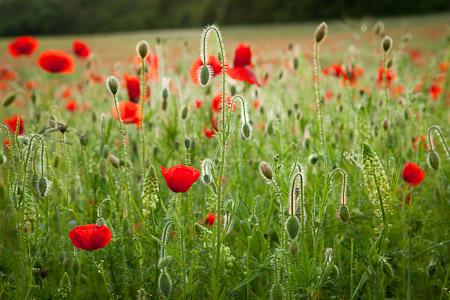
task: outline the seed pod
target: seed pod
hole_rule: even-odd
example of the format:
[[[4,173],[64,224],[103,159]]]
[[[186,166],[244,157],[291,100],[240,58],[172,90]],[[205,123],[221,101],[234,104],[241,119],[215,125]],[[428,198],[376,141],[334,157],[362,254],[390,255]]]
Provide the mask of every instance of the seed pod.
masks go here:
[[[168,298],[170,295],[172,287],[172,282],[169,276],[165,270],[163,270],[160,275],[158,281],[158,287],[160,292],[164,297]]]
[[[201,85],[201,86],[205,87],[209,82],[211,79],[213,75],[212,69],[209,65],[205,64],[204,64],[200,67],[199,74],[199,81]]]
[[[270,299],[273,300],[283,300],[284,298],[284,293],[282,285],[278,282],[275,282],[272,287],[270,291]]]
[[[112,95],[116,95],[118,93],[119,85],[118,79],[114,76],[109,76],[106,80],[106,86],[109,91]]]
[[[389,124],[390,125],[389,121],[386,117],[383,122],[383,127],[386,132],[389,128]]]
[[[110,162],[113,167],[118,168],[120,167],[120,162],[119,157],[118,159],[115,155],[111,154],[108,157],[109,162]]]
[[[382,46],[382,50],[386,53],[387,53],[391,50],[393,45],[393,41],[391,37],[387,36],[385,36],[382,40],[381,44]]]
[[[181,117],[184,121],[187,118],[188,114],[188,108],[186,105],[182,107],[181,112]]]
[[[82,146],[86,146],[88,143],[88,135],[86,134],[82,134],[82,136],[81,134],[79,138],[80,142],[80,143]]]
[[[300,223],[298,217],[295,215],[290,215],[286,221],[286,230],[290,239],[293,240],[298,236],[300,229]]]
[[[322,22],[316,29],[314,34],[315,42],[318,44],[322,42],[325,38],[327,34],[327,24],[324,22]]]
[[[138,42],[136,47],[136,51],[138,55],[141,59],[145,59],[148,54],[149,50],[149,46],[147,42],[144,40],[142,40]]]
[[[272,180],[273,176],[273,172],[271,167],[267,162],[263,161],[262,161],[259,166],[260,171],[263,177],[268,180]]]
[[[337,218],[340,222],[345,223],[347,223],[350,219],[350,212],[347,206],[345,205],[341,205],[338,209],[337,214]]]
[[[310,163],[314,165],[315,164],[318,162],[319,158],[319,156],[314,154],[310,155],[309,159]]]
[[[231,96],[235,96],[237,92],[236,88],[233,84],[230,88],[230,92]]]
[[[437,153],[433,150],[432,150],[428,153],[427,157],[427,161],[430,167],[436,171],[439,169],[440,165],[440,159]]]

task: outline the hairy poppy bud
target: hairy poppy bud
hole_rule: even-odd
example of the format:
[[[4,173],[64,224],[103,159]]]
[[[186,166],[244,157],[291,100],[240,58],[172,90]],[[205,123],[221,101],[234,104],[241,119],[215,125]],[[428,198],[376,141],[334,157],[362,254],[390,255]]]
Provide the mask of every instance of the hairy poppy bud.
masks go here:
[[[114,76],[109,76],[106,80],[106,86],[109,91],[112,95],[116,95],[118,91],[119,87],[119,83],[116,77]]]
[[[310,163],[314,165],[315,164],[318,162],[319,158],[319,156],[314,154],[310,155],[309,159]]]
[[[435,170],[436,171],[439,169],[440,165],[440,159],[436,152],[433,150],[432,150],[428,153],[427,157],[427,161],[431,168]]]
[[[112,154],[110,154],[108,158],[109,161],[113,167],[118,168],[120,167],[120,161],[117,157]]]
[[[284,299],[284,295],[283,288],[279,282],[275,282],[272,287],[270,291],[270,299],[273,300],[280,300]]]
[[[293,240],[298,236],[300,229],[300,223],[298,217],[295,215],[290,215],[286,221],[286,230],[290,239]]]
[[[391,57],[386,63],[386,66],[389,70],[393,65],[393,60]]]
[[[67,130],[67,125],[60,123],[57,124],[57,128],[63,135]]]
[[[433,277],[435,275],[436,271],[436,264],[434,260],[435,259],[432,259],[427,267],[426,271],[428,276],[431,277]]]
[[[141,59],[145,59],[148,54],[149,50],[149,46],[147,42],[144,40],[142,40],[137,43],[136,49],[138,56],[140,56]]]
[[[158,287],[160,292],[164,297],[168,298],[170,295],[172,287],[172,282],[168,274],[167,275],[167,271],[163,270],[160,275],[158,281]]]
[[[183,120],[187,118],[188,114],[188,108],[187,106],[183,106],[181,110],[181,117]]]
[[[237,92],[236,88],[233,84],[230,88],[230,90],[231,96],[235,96]]]
[[[297,57],[295,57],[293,61],[293,66],[295,70],[297,70],[299,66],[299,61]]]
[[[88,135],[86,134],[82,134],[84,135],[80,135],[79,140],[80,140],[80,144],[83,146],[86,146],[88,143]]]
[[[289,245],[289,248],[288,249],[290,254],[294,256],[298,254],[298,250],[300,249],[298,249],[299,245],[298,247],[298,242],[296,240],[292,240]]]
[[[209,65],[205,64],[204,64],[200,67],[199,74],[199,81],[201,85],[201,86],[205,87],[209,82],[213,75],[212,69]]]
[[[385,36],[382,40],[382,48],[385,53],[389,52],[392,48],[393,44],[392,38],[388,36]]]
[[[250,138],[251,134],[251,127],[248,123],[244,123],[246,124],[243,124],[242,129],[242,135],[244,138],[244,139],[248,140]]]
[[[386,117],[386,119],[384,119],[383,123],[383,127],[386,132],[389,128],[389,124],[390,125],[389,121]]]
[[[325,38],[327,34],[327,24],[324,22],[322,22],[316,29],[314,34],[315,42],[318,44],[322,42]]]
[[[263,161],[262,161],[259,166],[260,171],[263,177],[268,180],[272,180],[273,176],[273,172],[271,167],[267,162]]]
[[[345,205],[341,205],[338,209],[337,213],[337,217],[339,221],[343,223],[347,223],[350,219],[350,212],[347,206]]]

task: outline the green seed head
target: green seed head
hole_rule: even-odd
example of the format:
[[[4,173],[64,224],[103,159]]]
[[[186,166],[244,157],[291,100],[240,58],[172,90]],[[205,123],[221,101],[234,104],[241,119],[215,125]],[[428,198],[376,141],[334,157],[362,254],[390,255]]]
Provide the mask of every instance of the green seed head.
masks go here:
[[[347,206],[345,205],[341,205],[338,210],[337,213],[337,218],[340,222],[345,223],[347,223],[350,219],[350,212]]]
[[[212,72],[212,70],[210,66],[206,64],[205,64],[201,66],[199,72],[199,78],[200,84],[204,87],[208,84],[213,75]]]
[[[137,43],[136,50],[138,55],[141,59],[145,59],[148,54],[149,50],[149,46],[147,42],[144,40],[142,40]]]
[[[118,79],[114,76],[109,76],[106,80],[106,86],[109,91],[112,95],[116,95],[118,93],[119,85]]]

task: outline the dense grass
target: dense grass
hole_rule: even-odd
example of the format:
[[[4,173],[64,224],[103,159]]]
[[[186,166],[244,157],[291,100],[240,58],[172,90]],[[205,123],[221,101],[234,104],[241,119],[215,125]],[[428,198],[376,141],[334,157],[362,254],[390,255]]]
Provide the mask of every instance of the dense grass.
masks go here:
[[[318,84],[323,121],[323,145],[320,141],[313,58],[314,25],[248,28],[227,28],[222,33],[226,50],[226,64],[233,65],[233,50],[240,41],[252,46],[254,71],[262,86],[249,85],[227,79],[226,94],[234,90],[245,99],[253,130],[249,139],[243,138],[240,115],[242,106],[238,101],[234,118],[223,119],[220,111],[217,116],[219,132],[211,139],[205,137],[204,130],[211,128],[211,100],[222,91],[222,77],[217,75],[206,89],[191,82],[189,68],[198,55],[200,30],[80,37],[91,46],[94,54],[89,61],[77,59],[73,75],[47,74],[35,65],[36,56],[12,60],[5,51],[7,40],[0,42],[2,61],[0,67],[9,67],[17,73],[16,78],[2,85],[0,119],[20,112],[25,121],[25,134],[20,136],[2,131],[13,145],[4,149],[0,169],[0,299],[150,299],[163,297],[170,283],[172,299],[282,299],[444,299],[449,297],[449,242],[450,158],[434,130],[431,135],[441,165],[436,171],[426,162],[431,148],[427,135],[431,126],[438,125],[446,142],[450,141],[449,42],[446,16],[435,17],[388,20],[384,31],[393,38],[394,45],[384,62],[380,36],[372,32],[373,20],[328,23],[328,35],[320,45],[320,67],[327,67],[334,63],[364,69],[364,74],[353,83],[321,73]],[[149,40],[151,53],[159,56],[159,80],[146,76],[145,86],[151,89],[150,101],[144,103],[143,131],[132,124],[123,124],[126,134],[123,143],[119,122],[112,117],[114,98],[105,87],[104,79],[111,74],[120,79],[119,102],[129,97],[122,83],[125,74],[139,74],[141,67],[134,48],[141,38]],[[114,236],[105,248],[94,251],[79,250],[72,245],[67,233],[75,226],[90,223],[106,224]],[[202,171],[202,176],[187,193],[175,193],[169,190],[158,167],[188,164]],[[421,185],[410,187],[401,176],[406,161],[417,163],[427,173]],[[285,227],[292,198],[296,203],[301,228],[294,240]],[[43,38],[38,51],[51,48],[69,50],[74,37]],[[379,67],[390,59],[395,78],[387,89],[376,81]],[[342,172],[347,174],[346,200],[350,215],[348,223],[342,205]],[[201,161],[211,159],[213,184],[206,185]],[[42,197],[34,183],[43,174],[50,183],[48,193]],[[206,220],[207,214],[216,212],[220,201],[220,221],[211,226]],[[213,56],[221,50],[212,34],[208,45]],[[78,103],[78,109],[72,113],[64,107],[71,98]],[[442,89],[435,100],[428,90],[434,83]],[[273,176],[260,170],[262,160],[270,166]],[[38,83],[29,91],[23,87],[28,79]],[[104,78],[99,82],[92,81],[91,72]],[[222,132],[223,125],[234,127],[229,133]],[[71,89],[70,99],[63,98],[66,88]],[[195,99],[202,99],[202,107],[196,108]],[[146,163],[142,158],[142,131]],[[405,34],[412,35],[412,41],[406,41]],[[163,78],[172,79],[167,87]]]

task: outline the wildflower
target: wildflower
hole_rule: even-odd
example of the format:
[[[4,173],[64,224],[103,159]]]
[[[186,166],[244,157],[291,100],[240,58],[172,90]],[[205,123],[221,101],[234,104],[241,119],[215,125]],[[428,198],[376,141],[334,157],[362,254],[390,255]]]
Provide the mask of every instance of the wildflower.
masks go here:
[[[28,36],[22,36],[18,37],[8,45],[8,49],[10,53],[13,57],[18,57],[22,55],[24,56],[28,56],[30,55],[37,49],[38,45],[38,41],[34,37]]]
[[[77,40],[76,39],[73,43],[73,51],[75,55],[81,58],[85,58],[89,57],[90,53],[90,49],[88,47],[84,42]]]
[[[76,101],[72,100],[71,100],[67,102],[65,106],[66,110],[71,111],[69,112],[74,112],[76,111],[78,106]]]
[[[160,165],[160,169],[165,179],[167,186],[174,192],[179,193],[183,193],[187,192],[200,176],[200,172],[193,167],[180,164],[167,169],[161,166]]]
[[[423,180],[425,176],[425,172],[416,164],[411,162],[407,162],[404,167],[402,172],[402,176],[405,182],[411,186],[416,186],[420,184]]]
[[[14,115],[10,117],[5,119],[4,118],[4,123],[8,128],[11,133],[21,135],[24,133],[24,122],[23,118],[19,115]]]
[[[74,63],[72,57],[66,53],[60,50],[47,50],[41,54],[37,62],[40,67],[44,70],[50,73],[67,74],[71,74],[74,70]]]
[[[128,94],[129,98],[129,101],[136,103],[140,102],[139,101],[140,95],[140,84],[139,79],[137,76],[133,76],[125,75],[125,80]]]
[[[216,217],[214,213],[209,213],[206,217],[204,221],[204,222],[206,225],[210,225],[210,226],[214,225],[215,219]]]
[[[14,80],[16,77],[16,73],[9,69],[8,68],[0,67],[0,80],[3,81],[7,81]]]
[[[215,133],[214,130],[207,128],[205,128],[203,134],[204,132],[204,136],[209,139],[214,137]]]
[[[442,91],[442,88],[438,85],[434,83],[433,83],[429,89],[428,91],[430,95],[432,98],[432,100],[436,101],[439,97]]]
[[[120,117],[123,123],[128,124],[135,124],[139,129],[141,125],[140,110],[140,105],[137,104],[129,101],[119,102],[118,106]],[[114,118],[118,119],[117,113],[115,108],[113,106],[112,111]]]
[[[233,68],[227,70],[227,74],[232,78],[236,80],[246,82],[251,85],[253,84],[260,85],[255,75],[252,70],[253,65],[251,63],[251,58],[252,54],[249,46],[244,44],[239,44],[235,50],[235,54]]]
[[[196,84],[200,83],[200,78],[199,73],[203,65],[202,58],[197,58],[199,59],[195,60],[191,67],[190,72],[192,82]],[[220,61],[215,57],[213,56],[209,56],[208,60],[207,65],[210,66],[212,73],[212,77],[216,76],[222,73],[222,69]]]
[[[103,248],[110,242],[112,235],[111,231],[107,226],[103,225],[91,224],[84,225],[75,227],[69,232],[69,236],[71,240],[73,245],[78,248],[84,250],[95,250]]]
[[[388,86],[389,86],[394,79],[395,78],[395,74],[390,70],[386,68],[382,67],[378,68],[377,83],[378,84],[380,85],[384,83]]]
[[[10,149],[11,147],[11,141],[7,138],[5,138],[3,142],[3,145],[5,149]]]
[[[211,105],[211,108],[213,112],[219,112],[221,111],[222,101],[222,96],[220,93],[213,98]],[[228,96],[227,99],[228,105],[230,108],[231,104],[231,97]],[[233,106],[233,111],[237,110],[236,109],[236,102]]]

